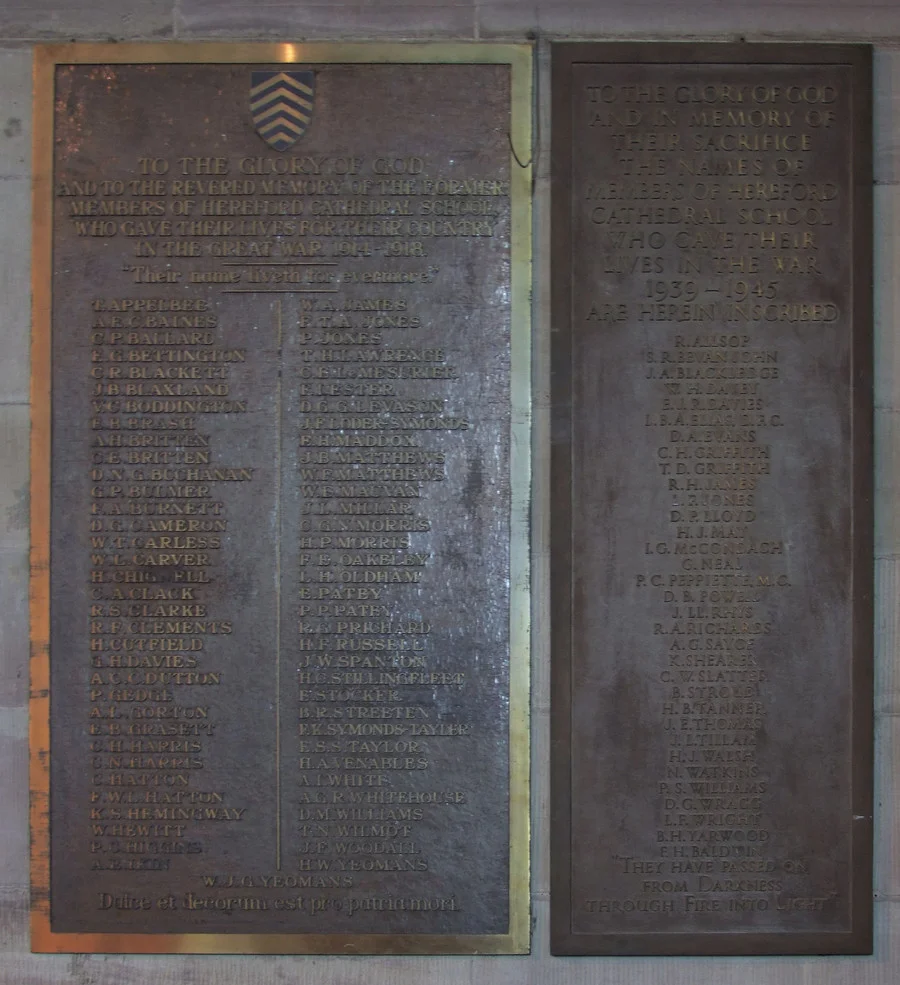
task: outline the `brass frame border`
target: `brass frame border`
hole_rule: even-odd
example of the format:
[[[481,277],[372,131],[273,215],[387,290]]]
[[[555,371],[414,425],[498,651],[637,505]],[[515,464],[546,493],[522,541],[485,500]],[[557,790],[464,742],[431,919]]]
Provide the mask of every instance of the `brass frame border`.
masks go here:
[[[442,43],[164,43],[126,44],[92,43],[36,46],[34,60],[32,309],[31,444],[30,717],[31,951],[44,953],[365,954],[527,954],[530,949],[530,636],[529,510],[531,489],[531,244],[532,45],[520,44]],[[51,369],[50,365],[54,71],[58,64],[154,63],[412,63],[509,64],[511,73],[510,128],[511,243],[510,248],[511,385],[510,484],[510,650],[509,929],[501,935],[201,934],[119,934],[54,933],[50,925],[50,824],[49,807],[50,705],[49,696]]]

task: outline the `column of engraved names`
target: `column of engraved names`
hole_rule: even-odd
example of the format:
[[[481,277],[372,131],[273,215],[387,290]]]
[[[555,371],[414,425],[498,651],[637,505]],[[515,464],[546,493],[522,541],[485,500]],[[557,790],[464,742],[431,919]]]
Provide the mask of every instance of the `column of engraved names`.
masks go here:
[[[418,214],[479,215],[481,220],[443,223],[442,241],[336,244],[330,251],[342,258],[334,293],[304,300],[295,339],[298,391],[296,445],[301,533],[298,540],[297,666],[299,747],[296,846],[300,871],[326,874],[330,888],[378,887],[379,897],[369,903],[399,907],[420,885],[415,879],[439,868],[433,831],[469,803],[469,792],[443,778],[434,758],[461,762],[478,727],[464,707],[472,685],[466,661],[447,660],[445,641],[435,639],[435,620],[428,604],[443,561],[432,548],[451,529],[446,490],[452,461],[460,459],[467,435],[478,424],[466,404],[454,355],[461,343],[452,326],[428,312],[435,289],[447,290],[442,252],[458,239],[473,251],[506,208],[507,182],[432,178],[426,161],[417,177],[371,181],[369,195],[401,195],[396,208]],[[348,907],[349,915],[368,901],[335,897],[320,906]],[[378,252],[394,259],[389,269],[371,269]],[[442,910],[457,911],[461,903],[452,895],[440,901]],[[454,198],[430,199],[437,191]]]
[[[245,349],[230,347],[208,299],[177,294],[149,296],[133,290],[120,296],[93,299],[90,314],[91,446],[90,501],[90,621],[89,732],[91,753],[90,848],[93,869],[126,872],[172,871],[175,859],[209,852],[209,838],[222,824],[243,823],[247,808],[233,793],[203,780],[218,730],[227,727],[216,712],[218,690],[228,682],[217,657],[219,638],[232,635],[233,621],[216,591],[229,524],[228,484],[251,482],[254,470],[223,459],[229,417],[247,412],[248,402],[233,393],[246,357]],[[128,909],[126,897],[105,892],[98,895],[100,909]]]
[[[328,870],[405,872],[426,871],[428,863],[414,837],[416,823],[432,808],[464,801],[464,794],[449,792],[437,800],[428,791],[428,738],[466,736],[469,724],[435,724],[428,693],[435,687],[463,688],[466,674],[433,671],[429,658],[431,623],[419,598],[432,560],[430,552],[417,544],[436,522],[427,507],[427,484],[445,480],[445,456],[438,436],[469,427],[467,421],[446,411],[444,394],[457,373],[442,348],[421,347],[402,330],[399,348],[388,339],[400,333],[347,327],[392,322],[378,312],[407,309],[407,298],[379,296],[346,304],[355,314],[312,314],[303,319],[305,343],[299,357],[323,376],[300,386],[304,405],[316,409],[301,417],[298,458],[306,535],[299,538],[299,745],[301,782],[332,791],[328,799],[339,806],[320,808],[315,797],[299,809],[300,867],[323,867],[307,856],[325,854]],[[372,354],[390,369],[391,382],[369,380]]]
[[[650,637],[658,668],[655,696],[666,760],[655,791],[658,821],[656,858],[624,853],[614,859],[619,872],[629,876],[634,898],[617,904],[620,910],[716,914],[775,909],[779,893],[796,885],[789,862],[777,857],[768,802],[769,777],[757,741],[766,724],[772,661],[793,581],[777,503],[779,436],[785,424],[784,355],[777,339],[786,325],[812,329],[835,321],[840,313],[828,289],[821,228],[839,223],[839,186],[823,170],[817,152],[828,146],[828,130],[837,125],[836,90],[830,85],[799,85],[780,75],[777,84],[747,84],[733,68],[686,71],[680,84],[648,71],[649,85],[593,85],[586,90],[588,128],[599,128],[611,147],[616,180],[590,182],[585,191],[590,221],[606,239],[603,273],[623,299],[595,300],[586,318],[598,325],[627,321],[640,328],[633,355],[646,397],[642,424],[653,436],[648,445],[661,511],[647,517],[645,560],[635,583],[651,604]],[[587,901],[593,912],[615,909],[616,901]]]
[[[766,677],[757,655],[761,640],[771,632],[764,587],[771,581],[770,557],[783,553],[783,543],[770,539],[754,508],[770,475],[772,449],[759,432],[777,421],[777,415],[766,415],[766,384],[746,377],[777,378],[777,352],[750,345],[750,336],[677,334],[671,340],[673,349],[648,350],[648,378],[659,379],[658,411],[646,415],[644,425],[655,429],[660,441],[656,451],[658,473],[672,502],[663,539],[645,545],[645,552],[658,558],[654,572],[667,587],[657,592],[652,635],[661,638],[661,722],[668,745],[665,773],[659,784],[662,818],[657,835],[660,871],[672,877],[659,881],[662,891],[681,895],[684,912],[705,912],[768,905],[746,894],[771,889],[742,874],[770,871],[772,864],[761,857],[770,834],[763,804],[767,780],[756,755],[757,734],[766,721],[762,687]]]

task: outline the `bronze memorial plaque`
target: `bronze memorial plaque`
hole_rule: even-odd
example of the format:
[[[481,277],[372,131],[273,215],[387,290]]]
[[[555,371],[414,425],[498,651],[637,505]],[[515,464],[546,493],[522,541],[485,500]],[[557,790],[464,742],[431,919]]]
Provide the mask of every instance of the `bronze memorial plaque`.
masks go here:
[[[556,954],[717,954],[868,953],[872,946],[872,510],[870,49],[863,47],[774,45],[558,44],[553,52],[553,367],[552,556],[553,716],[552,945]]]
[[[39,48],[36,64],[34,353],[33,948],[42,951],[401,953],[520,953],[528,950],[528,597],[530,158],[531,51],[527,46],[281,45],[94,45]]]

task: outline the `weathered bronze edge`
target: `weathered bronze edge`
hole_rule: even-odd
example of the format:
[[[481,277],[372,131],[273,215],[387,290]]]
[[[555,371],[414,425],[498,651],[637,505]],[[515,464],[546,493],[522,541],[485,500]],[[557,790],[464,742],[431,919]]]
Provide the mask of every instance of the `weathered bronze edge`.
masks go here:
[[[31,903],[32,940],[36,943],[43,938],[40,927],[49,927],[50,846],[49,839],[49,581],[51,411],[50,340],[50,275],[52,268],[51,224],[52,216],[53,83],[46,65],[36,56],[33,67],[34,108],[33,113],[32,260],[32,326],[30,400],[31,410],[30,496],[30,686],[29,699]]]
[[[853,513],[854,521],[851,559],[853,583],[853,630],[851,684],[853,697],[851,750],[853,834],[852,855],[852,923],[863,954],[873,952],[874,703],[874,409],[873,206],[872,93],[873,47],[861,44],[848,49],[847,63],[851,69],[853,130],[850,139],[853,157],[852,235],[854,247],[852,262],[853,305],[852,394]]]
[[[554,41],[551,45],[553,61],[558,60],[562,69],[576,63],[601,61],[608,64],[731,64],[754,65],[779,64],[802,65],[806,64],[831,65],[852,64],[863,70],[873,46],[865,43],[795,42],[767,41],[738,42],[602,41]]]
[[[797,957],[815,955],[849,956],[872,954],[871,942],[864,933],[854,931],[842,935],[828,932],[803,934],[785,933],[767,933],[750,936],[742,933],[656,934],[616,934],[603,935],[567,933],[551,939],[551,953],[556,956],[713,957]]]
[[[45,935],[35,940],[36,924],[32,922],[32,952],[38,953],[203,954],[259,954],[360,956],[367,955],[495,955],[528,953],[519,947],[518,939],[512,934],[484,935],[264,934],[121,934],[54,933],[47,928]]]
[[[532,122],[533,54],[530,48],[520,49],[511,63],[510,148],[511,235],[510,246],[510,491],[510,724],[509,739],[510,761],[509,822],[510,826],[509,889],[509,953],[530,953],[530,905],[530,724],[531,596],[530,573],[530,516],[532,469],[531,459],[532,345],[531,306],[532,263]]]
[[[31,538],[30,777],[31,877],[31,948],[34,953],[439,954],[525,954],[530,952],[530,559],[529,514],[531,495],[531,178],[533,50],[529,44],[438,43],[434,44],[230,44],[198,43],[114,44],[36,45],[34,57],[33,153]],[[50,326],[54,71],[58,64],[295,62],[509,64],[511,76],[510,123],[511,218],[510,277],[511,360],[510,655],[509,928],[505,935],[364,935],[104,934],[54,933],[50,927],[49,704],[49,584],[51,408]]]
[[[570,72],[573,65],[585,61],[667,63],[671,62],[769,64],[845,65],[851,69],[853,84],[851,158],[853,177],[852,355],[853,365],[851,386],[853,482],[853,542],[850,553],[853,589],[851,673],[853,734],[851,739],[852,869],[848,884],[851,897],[851,930],[845,933],[740,935],[736,934],[576,934],[571,931],[571,659],[571,430],[571,347],[569,302],[570,216],[567,209],[551,206],[551,316],[554,329],[551,356],[551,635],[551,892],[550,896],[551,954],[562,956],[618,955],[663,956],[867,955],[873,953],[873,909],[874,637],[873,387],[872,46],[867,44],[700,44],[616,42],[554,42],[551,47],[552,108],[551,201],[563,201],[571,165]]]
[[[571,730],[572,564],[571,481],[572,465],[570,284],[567,273],[571,266],[571,213],[562,203],[568,200],[571,178],[572,141],[570,100],[571,79],[569,54],[574,46],[551,46],[551,197],[550,212],[551,238],[551,341],[550,364],[551,434],[550,467],[550,609],[551,677],[550,716],[551,743],[550,880],[550,946],[568,935],[570,927],[569,901],[571,896]]]
[[[164,42],[130,43],[86,42],[82,43],[36,45],[34,54],[38,64],[126,64],[157,63],[161,64],[210,63],[229,64],[252,63],[417,63],[510,64],[516,73],[526,70],[530,78],[533,45],[525,43],[512,44],[473,42],[316,42],[278,43],[256,42],[234,43],[204,42]]]

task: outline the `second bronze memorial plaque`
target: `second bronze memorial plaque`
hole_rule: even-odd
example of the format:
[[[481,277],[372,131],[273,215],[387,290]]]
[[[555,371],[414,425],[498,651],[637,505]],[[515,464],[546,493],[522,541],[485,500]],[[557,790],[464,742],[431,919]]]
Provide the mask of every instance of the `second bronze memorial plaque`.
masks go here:
[[[34,393],[33,944],[35,950],[385,952],[511,952],[528,948],[528,609],[527,605],[529,169],[529,131],[530,48],[495,46],[100,46],[42,49],[37,62]]]
[[[555,954],[688,954],[865,953],[871,949],[871,649],[872,645],[870,55],[864,47],[627,45],[556,45],[553,60],[553,732],[552,941]]]

